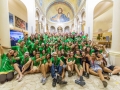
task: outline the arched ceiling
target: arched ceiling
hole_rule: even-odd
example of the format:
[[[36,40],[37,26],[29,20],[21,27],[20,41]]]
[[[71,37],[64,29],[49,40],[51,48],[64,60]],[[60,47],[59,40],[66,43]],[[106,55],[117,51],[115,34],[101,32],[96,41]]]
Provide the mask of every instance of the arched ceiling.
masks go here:
[[[66,2],[66,4],[68,4],[71,8],[72,10],[73,8],[74,14],[76,12],[81,4],[81,2],[84,0],[38,0],[40,5],[45,13],[45,15],[50,6],[51,5],[55,2]]]

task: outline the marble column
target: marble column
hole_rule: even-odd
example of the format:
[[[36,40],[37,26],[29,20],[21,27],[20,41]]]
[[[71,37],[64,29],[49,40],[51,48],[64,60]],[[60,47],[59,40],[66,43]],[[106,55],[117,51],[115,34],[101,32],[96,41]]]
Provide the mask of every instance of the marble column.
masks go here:
[[[120,7],[120,0],[114,0],[113,3],[114,3],[113,6],[113,17],[112,32],[112,46],[110,52],[110,60],[112,65],[116,65],[120,66],[120,9],[119,11]]]
[[[41,21],[39,24],[39,33],[41,33]]]
[[[9,21],[9,15],[8,4],[8,0],[0,0],[0,44],[4,46],[10,47],[10,34]]]
[[[80,24],[79,29],[79,33],[83,32],[82,31],[82,23],[80,21],[79,26]]]

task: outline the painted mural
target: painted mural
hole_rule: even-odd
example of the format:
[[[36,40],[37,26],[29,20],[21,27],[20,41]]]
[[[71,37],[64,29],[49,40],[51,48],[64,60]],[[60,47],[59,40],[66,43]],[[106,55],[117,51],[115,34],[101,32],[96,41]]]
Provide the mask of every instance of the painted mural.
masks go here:
[[[71,20],[72,18],[73,20],[73,13],[69,6],[68,6],[64,3],[56,3],[50,7],[47,13],[47,19],[53,22],[67,22]]]
[[[50,19],[52,20],[50,21],[57,22],[66,22],[70,20],[69,15],[69,11],[66,16],[63,12],[63,9],[62,8],[58,8],[58,11],[57,9],[58,13]]]
[[[16,15],[15,17],[15,26],[17,27],[25,30],[26,29],[26,25],[25,21],[24,21],[18,17]]]

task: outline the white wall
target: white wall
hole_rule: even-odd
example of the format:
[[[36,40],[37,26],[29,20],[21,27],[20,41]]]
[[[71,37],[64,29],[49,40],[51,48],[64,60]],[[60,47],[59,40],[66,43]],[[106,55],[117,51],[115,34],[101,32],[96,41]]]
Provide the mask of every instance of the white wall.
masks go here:
[[[35,33],[35,0],[21,0],[25,5],[27,8],[28,22],[28,34],[31,35],[31,33]]]
[[[86,22],[85,33],[88,33],[90,39],[92,40],[93,38],[93,21],[94,9],[97,4],[101,1],[103,0],[86,0]]]

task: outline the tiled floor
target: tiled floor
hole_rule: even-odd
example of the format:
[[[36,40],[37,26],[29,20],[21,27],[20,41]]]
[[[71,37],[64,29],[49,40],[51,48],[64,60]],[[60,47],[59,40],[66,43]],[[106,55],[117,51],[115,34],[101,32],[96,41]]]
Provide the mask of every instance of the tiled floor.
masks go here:
[[[74,83],[75,79],[77,78],[76,75],[72,77],[68,78],[66,75],[66,81],[67,79],[68,83],[67,85],[61,85],[61,86],[57,84],[57,85],[54,89],[52,86],[52,80],[51,75],[48,79],[46,84],[44,85],[43,86],[40,82],[41,74],[35,74],[31,75],[26,75],[21,82],[17,82],[15,79],[9,82],[7,82],[4,84],[0,84],[0,90],[120,90],[120,76],[115,76],[117,75],[111,76],[111,77],[110,81],[106,81],[108,82],[108,84],[107,88],[104,88],[99,78],[94,76],[90,75],[90,79],[88,79],[84,78],[86,82],[86,85],[83,87],[81,87],[81,86]]]

